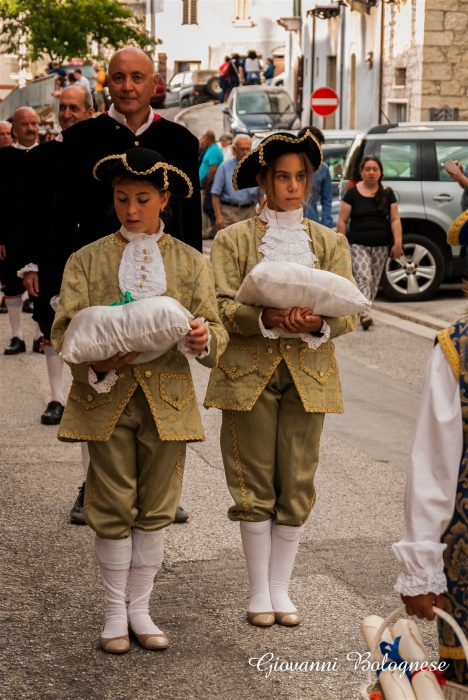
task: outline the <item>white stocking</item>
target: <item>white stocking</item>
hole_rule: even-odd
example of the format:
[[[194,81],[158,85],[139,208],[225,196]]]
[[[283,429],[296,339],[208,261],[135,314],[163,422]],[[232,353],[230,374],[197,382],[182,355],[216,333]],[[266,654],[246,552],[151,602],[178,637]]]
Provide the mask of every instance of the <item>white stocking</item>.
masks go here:
[[[272,612],[268,575],[270,552],[271,528],[271,520],[257,522],[240,521],[240,530],[247,567],[250,585],[250,598],[248,612]]]
[[[126,583],[132,555],[132,536],[119,540],[103,539],[96,536],[94,542],[95,555],[100,567],[101,574],[105,589],[106,604],[105,623],[101,636],[105,639],[119,637],[128,634],[127,612],[125,600]]]
[[[51,344],[47,343],[44,346],[44,352],[46,359],[49,381],[51,390],[52,400],[60,403],[64,406],[65,400],[63,392],[62,380],[63,376],[63,363],[59,356]]]
[[[8,311],[8,315],[12,333],[12,337],[17,337],[22,340],[23,336],[21,324],[22,305],[22,301],[21,297],[16,297],[12,298],[5,299],[6,306]]]
[[[289,584],[301,535],[305,526],[296,527],[273,524],[271,534],[270,592],[274,612],[295,612],[296,608],[291,601],[288,594]]]
[[[128,610],[130,625],[133,631],[138,635],[149,634],[160,635],[165,634],[153,622],[149,614],[149,600],[153,587],[154,577],[161,566],[164,558],[164,529],[156,531],[145,531],[134,527],[132,531],[133,545],[133,551],[130,572],[130,602]]]
[[[86,481],[88,469],[90,461],[90,458],[88,444],[87,442],[82,442],[80,443],[82,459],[83,477],[83,481]]]

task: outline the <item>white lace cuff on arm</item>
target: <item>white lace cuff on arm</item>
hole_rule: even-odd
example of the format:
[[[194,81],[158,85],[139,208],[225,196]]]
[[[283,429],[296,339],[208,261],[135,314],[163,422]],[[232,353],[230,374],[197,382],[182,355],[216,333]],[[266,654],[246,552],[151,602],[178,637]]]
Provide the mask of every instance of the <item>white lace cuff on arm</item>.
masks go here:
[[[28,272],[38,272],[39,270],[38,266],[37,265],[33,263],[29,263],[18,271],[17,274],[18,277],[23,278],[25,273]]]
[[[259,325],[261,333],[264,337],[271,339],[276,339],[281,337],[288,338],[299,338],[308,345],[309,348],[316,349],[323,343],[328,341],[330,336],[330,327],[324,320],[321,329],[322,336],[314,335],[310,333],[304,333],[292,334],[285,332],[281,329],[277,328],[265,328],[260,314],[259,321]]]
[[[188,360],[197,358],[202,359],[209,355],[210,351],[211,341],[211,332],[209,328],[209,322],[202,317],[198,317],[200,318],[193,319],[197,322],[203,323],[207,329],[208,333],[208,338],[207,345],[205,349],[201,354],[197,355],[191,354],[185,344],[185,338],[182,338],[177,344],[178,349]]]
[[[118,376],[115,369],[110,371],[106,373],[105,377],[99,382],[96,372],[90,366],[88,369],[88,379],[89,383],[97,393],[108,393],[112,388],[118,380]]]
[[[443,571],[442,572],[418,575],[414,574],[408,574],[401,572],[394,587],[395,591],[404,596],[415,596],[430,593],[437,595],[447,591],[446,577]]]

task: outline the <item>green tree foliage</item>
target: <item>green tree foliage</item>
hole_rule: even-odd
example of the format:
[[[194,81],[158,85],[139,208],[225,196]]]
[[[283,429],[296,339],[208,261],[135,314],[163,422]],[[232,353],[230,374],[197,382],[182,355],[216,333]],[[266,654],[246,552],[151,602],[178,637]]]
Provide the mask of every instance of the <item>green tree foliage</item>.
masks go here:
[[[96,41],[101,51],[106,48],[117,49],[127,45],[135,45],[145,49],[151,49],[155,43],[144,28],[144,18],[137,18],[132,11],[113,0],[0,0],[0,51],[7,53],[22,54],[24,58],[32,60],[43,58],[56,59],[64,61],[74,58],[91,58],[91,42]]]

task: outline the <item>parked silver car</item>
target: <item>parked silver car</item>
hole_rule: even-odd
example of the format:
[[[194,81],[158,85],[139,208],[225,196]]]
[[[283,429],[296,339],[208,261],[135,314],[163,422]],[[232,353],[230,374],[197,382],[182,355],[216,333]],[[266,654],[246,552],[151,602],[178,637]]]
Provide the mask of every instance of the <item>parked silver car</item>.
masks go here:
[[[395,191],[402,223],[404,255],[397,261],[388,259],[381,281],[381,286],[388,296],[397,301],[413,301],[430,299],[444,279],[468,274],[467,248],[449,246],[446,240],[447,232],[452,222],[462,212],[460,202],[462,191],[458,184],[452,180],[443,167],[444,162],[450,159],[460,161],[465,168],[468,164],[468,130],[466,122],[420,122],[380,125],[356,136],[346,159],[340,191],[342,197],[347,188],[360,179],[359,164],[363,156],[372,155],[379,157],[383,164],[385,183]]]

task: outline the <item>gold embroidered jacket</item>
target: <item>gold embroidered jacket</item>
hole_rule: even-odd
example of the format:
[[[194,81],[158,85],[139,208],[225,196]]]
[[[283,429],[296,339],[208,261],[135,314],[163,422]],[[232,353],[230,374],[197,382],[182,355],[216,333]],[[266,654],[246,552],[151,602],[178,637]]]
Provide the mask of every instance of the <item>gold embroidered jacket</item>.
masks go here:
[[[161,440],[205,440],[188,361],[174,346],[162,356],[148,363],[124,366],[118,370],[118,380],[108,393],[97,393],[88,382],[88,366],[84,364],[72,365],[73,382],[57,437],[63,441],[108,440],[120,415],[137,387],[141,386],[149,403]],[[52,331],[52,341],[57,353],[61,350],[65,332],[72,318],[83,308],[118,302],[121,295],[118,280],[118,272],[125,244],[112,234],[91,244],[71,256],[65,269],[60,296],[60,301]],[[209,355],[198,361],[205,366],[213,367],[226,347],[228,336],[220,321],[209,263],[194,249],[166,234],[159,243],[167,278],[167,295],[177,300],[196,317],[203,316],[209,323],[211,342]]]
[[[342,393],[332,338],[345,334],[355,327],[358,317],[324,318],[331,330],[330,339],[316,349],[311,349],[299,338],[268,339],[262,336],[259,327],[259,318],[263,309],[237,303],[234,298],[244,278],[263,256],[258,250],[267,227],[257,217],[229,227],[218,233],[214,240],[211,255],[220,315],[230,337],[229,345],[212,371],[204,406],[232,410],[250,411],[279,363],[284,359],[293,378],[305,411],[343,413]],[[353,281],[349,246],[346,237],[312,221],[305,219],[311,249],[318,259],[314,265],[318,268],[331,271]]]

